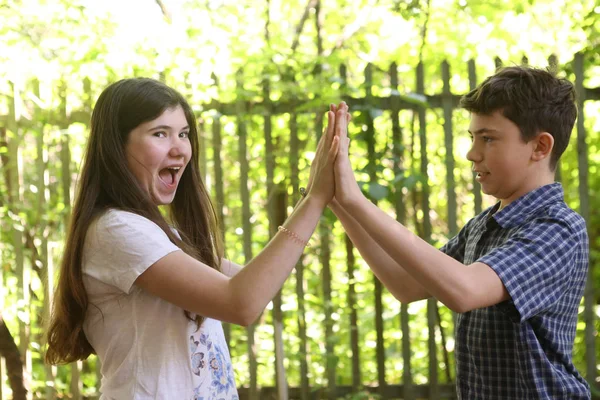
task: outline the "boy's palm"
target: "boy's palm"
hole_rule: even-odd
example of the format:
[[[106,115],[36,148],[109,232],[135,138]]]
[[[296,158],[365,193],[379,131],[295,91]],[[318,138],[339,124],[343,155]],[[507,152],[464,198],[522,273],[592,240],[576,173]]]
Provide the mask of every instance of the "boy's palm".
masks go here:
[[[343,206],[349,205],[353,202],[358,200],[362,194],[354,176],[354,172],[350,163],[349,156],[349,145],[350,141],[348,137],[347,128],[350,117],[349,116],[347,106],[344,104],[338,111],[336,118],[336,123],[335,130],[336,136],[339,136],[339,148],[335,164],[335,198],[337,202]],[[340,117],[339,113],[340,111],[344,112]]]

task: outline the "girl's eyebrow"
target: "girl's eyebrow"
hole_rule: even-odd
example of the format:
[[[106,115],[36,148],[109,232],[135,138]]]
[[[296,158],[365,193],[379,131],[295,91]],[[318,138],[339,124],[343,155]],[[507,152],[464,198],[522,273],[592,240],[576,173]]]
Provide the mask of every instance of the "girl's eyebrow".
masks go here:
[[[172,130],[172,127],[167,125],[159,125],[148,129],[148,131],[151,131],[159,129],[168,130]],[[186,126],[182,127],[180,131],[182,131],[190,128],[189,127],[187,124]]]

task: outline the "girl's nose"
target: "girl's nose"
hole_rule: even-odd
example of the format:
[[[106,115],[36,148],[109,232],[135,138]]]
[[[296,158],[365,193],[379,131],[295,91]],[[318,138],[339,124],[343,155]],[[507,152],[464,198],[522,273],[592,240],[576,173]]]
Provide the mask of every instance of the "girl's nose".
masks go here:
[[[170,147],[169,155],[174,156],[179,156],[181,153],[180,147],[175,144]]]
[[[173,157],[178,157],[183,156],[184,152],[183,147],[184,145],[181,140],[182,139],[176,138],[175,139],[171,141],[171,146],[169,151],[169,155]]]

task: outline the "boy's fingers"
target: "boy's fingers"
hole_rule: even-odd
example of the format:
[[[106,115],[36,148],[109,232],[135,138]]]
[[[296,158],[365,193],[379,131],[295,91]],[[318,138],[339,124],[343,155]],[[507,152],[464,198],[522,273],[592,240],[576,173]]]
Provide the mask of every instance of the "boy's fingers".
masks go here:
[[[347,136],[347,124],[346,113],[342,110],[338,110],[338,114],[337,118],[338,124],[336,124],[336,136],[339,136],[343,144],[343,142]]]
[[[348,149],[348,145],[349,139],[343,140],[341,137],[340,140],[338,147],[338,152],[337,156],[340,160],[345,158],[348,159],[349,154]]]

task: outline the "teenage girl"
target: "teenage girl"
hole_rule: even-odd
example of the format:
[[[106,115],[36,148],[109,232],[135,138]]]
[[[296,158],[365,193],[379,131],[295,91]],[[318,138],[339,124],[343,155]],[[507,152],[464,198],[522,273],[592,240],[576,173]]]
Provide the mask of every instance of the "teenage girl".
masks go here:
[[[48,334],[47,362],[55,364],[82,360],[95,352],[102,364],[101,399],[238,399],[228,348],[224,339],[221,321],[244,325],[252,324],[279,290],[299,259],[323,211],[334,195],[333,165],[339,146],[339,128],[347,122],[347,106],[342,103],[335,114],[330,107],[327,128],[318,145],[306,193],[291,215],[264,249],[244,267],[222,258],[223,252],[215,213],[198,168],[199,145],[195,117],[186,100],[175,90],[158,81],[145,78],[123,79],[107,87],[100,96],[92,113],[91,132],[80,175],[78,191],[67,236]]]

